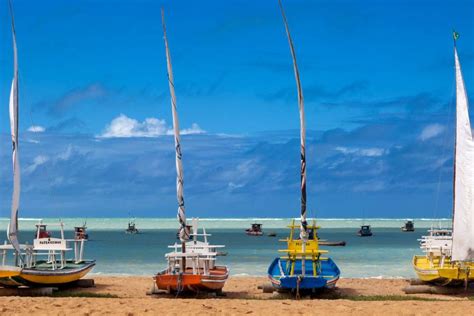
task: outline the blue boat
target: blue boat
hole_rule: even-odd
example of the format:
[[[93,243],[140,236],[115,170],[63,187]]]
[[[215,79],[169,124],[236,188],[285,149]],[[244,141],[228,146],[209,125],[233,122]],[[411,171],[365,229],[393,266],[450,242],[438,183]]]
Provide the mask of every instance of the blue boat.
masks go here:
[[[292,57],[298,95],[298,102],[300,118],[300,143],[301,171],[300,183],[301,193],[301,206],[300,221],[299,225],[295,225],[294,219],[290,226],[290,237],[282,241],[287,242],[287,249],[279,250],[287,255],[278,257],[272,262],[268,269],[268,276],[274,289],[282,292],[287,291],[294,292],[298,298],[301,291],[306,292],[314,292],[319,289],[330,288],[334,287],[340,275],[340,270],[331,258],[322,256],[328,251],[319,249],[319,243],[317,235],[318,228],[313,220],[313,225],[308,225],[306,218],[307,207],[306,206],[306,183],[305,120],[303,92],[296,58],[296,54],[281,0],[279,0],[279,4]],[[299,234],[296,235],[295,228],[299,228],[298,230]]]
[[[304,241],[304,251],[302,239],[294,239],[295,228],[299,227],[293,221],[290,226],[290,237],[282,241],[287,242],[288,249],[279,250],[285,252],[287,256],[278,257],[274,259],[268,269],[268,276],[275,290],[282,292],[295,292],[298,294],[301,292],[313,292],[319,289],[334,288],[340,276],[340,271],[336,264],[331,258],[322,256],[328,251],[319,249],[317,234],[315,233],[318,228],[315,224],[307,226],[311,239]]]

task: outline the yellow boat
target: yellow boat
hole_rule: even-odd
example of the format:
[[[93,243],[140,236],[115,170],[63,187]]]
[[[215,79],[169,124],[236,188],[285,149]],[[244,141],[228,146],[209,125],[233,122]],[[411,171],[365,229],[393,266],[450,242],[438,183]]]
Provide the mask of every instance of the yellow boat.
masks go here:
[[[419,279],[426,282],[436,283],[442,285],[454,285],[474,281],[474,262],[451,262],[450,258],[443,259],[442,257],[438,256],[430,258],[426,256],[414,256],[413,261],[413,265],[417,274]]]
[[[468,99],[456,46],[456,42],[459,37],[459,33],[453,32],[454,42],[454,51],[456,86],[456,125],[454,146],[453,213],[453,229],[431,229],[428,236],[423,236],[420,240],[420,247],[426,255],[413,257],[413,266],[418,276],[422,281],[431,282],[443,285],[463,283],[467,286],[470,281],[474,281],[474,258],[474,196],[473,192],[474,182],[474,143],[469,115]]]
[[[80,263],[76,263],[72,260],[68,260],[63,268],[54,270],[51,270],[51,263],[45,261],[41,262],[37,262],[35,268],[25,268],[14,271],[7,271],[11,273],[3,274],[0,269],[0,284],[6,286],[12,287],[13,286],[32,286],[65,285],[77,281],[91,271],[95,265],[95,261],[85,261]]]
[[[60,229],[60,238],[51,237],[50,233],[44,235],[46,224],[40,222],[37,226],[36,237],[33,242],[33,245],[19,245],[20,252],[17,252],[13,245],[9,244],[0,245],[0,285],[11,287],[24,286],[39,286],[62,285],[77,281],[91,271],[95,265],[95,261],[83,259],[84,246],[85,240],[81,239],[65,240],[64,235],[63,223],[59,223]],[[66,257],[67,252],[73,250],[74,254],[74,258],[68,260]],[[13,251],[14,256],[8,257],[8,251]],[[73,243],[73,248],[69,248],[69,243]],[[10,264],[9,259],[15,261]],[[47,259],[40,259],[43,257]]]

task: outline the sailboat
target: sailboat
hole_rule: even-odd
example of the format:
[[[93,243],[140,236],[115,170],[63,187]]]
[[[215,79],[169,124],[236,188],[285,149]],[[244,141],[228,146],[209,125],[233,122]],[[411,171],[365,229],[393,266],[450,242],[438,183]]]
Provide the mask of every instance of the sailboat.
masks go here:
[[[14,74],[11,89],[9,109],[10,109],[10,120],[13,149],[13,188],[11,214],[7,234],[8,240],[0,248],[0,285],[13,287],[18,286],[34,286],[61,285],[76,281],[89,272],[95,266],[95,260],[83,260],[84,240],[67,240],[64,236],[64,226],[62,222],[55,225],[60,227],[60,238],[53,238],[46,230],[46,224],[41,222],[36,225],[37,229],[33,244],[20,244],[18,238],[18,219],[20,196],[20,182],[18,112],[19,108],[18,99],[18,65],[16,37],[12,2],[9,0],[9,6],[10,10],[13,42]],[[66,259],[66,253],[74,249],[74,258]],[[69,242],[73,242],[75,248],[70,248]]]
[[[316,231],[320,228],[313,219],[312,224],[308,224],[306,216],[306,166],[305,143],[305,123],[303,93],[293,43],[286,18],[281,1],[279,0],[280,7],[291,52],[298,94],[298,100],[300,116],[301,172],[301,205],[300,222],[298,226],[294,219],[289,227],[290,229],[290,234],[288,238],[284,240],[287,244],[287,248],[279,251],[287,255],[275,258],[268,268],[268,276],[275,290],[284,292],[286,291],[295,292],[297,297],[303,292],[314,292],[318,289],[329,288],[334,287],[340,275],[340,270],[331,258],[322,256],[328,252],[319,248],[319,243]]]
[[[168,77],[171,99],[176,159],[178,212],[177,216],[180,226],[179,235],[180,243],[175,243],[168,248],[173,248],[172,252],[166,254],[167,266],[164,270],[156,274],[154,278],[158,289],[173,293],[192,292],[221,292],[229,275],[229,269],[225,266],[216,265],[216,257],[221,254],[217,249],[225,247],[222,245],[210,245],[207,238],[211,235],[206,233],[204,228],[200,234],[198,230],[198,219],[192,219],[192,232],[186,222],[183,188],[183,177],[182,158],[179,125],[170,53],[167,39],[164,15],[164,10],[162,10],[162,21],[167,63]],[[200,236],[204,240],[198,240]]]
[[[428,236],[423,236],[420,241],[420,247],[425,254],[413,257],[413,266],[419,278],[423,281],[431,282],[443,285],[468,283],[474,279],[474,231],[474,143],[469,116],[468,100],[456,45],[459,36],[458,32],[453,32],[454,44],[454,55],[456,86],[456,123],[454,157],[453,202],[453,224],[452,229],[431,229]]]

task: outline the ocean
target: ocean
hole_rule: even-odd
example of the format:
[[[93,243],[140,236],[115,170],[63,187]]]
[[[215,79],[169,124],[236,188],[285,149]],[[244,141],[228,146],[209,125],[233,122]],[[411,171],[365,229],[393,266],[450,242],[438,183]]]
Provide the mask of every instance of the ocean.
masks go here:
[[[345,247],[324,247],[341,269],[341,277],[352,278],[407,278],[414,277],[411,261],[414,254],[420,254],[418,240],[431,226],[450,227],[452,219],[414,219],[416,231],[411,233],[401,232],[400,228],[407,219],[392,219],[375,218],[371,219],[318,219],[317,223],[321,226],[319,233],[320,238],[335,241],[343,240],[347,243]],[[85,257],[98,261],[93,273],[108,275],[152,275],[165,267],[164,254],[169,251],[168,245],[173,244],[176,240],[177,223],[175,218],[136,218],[135,223],[141,234],[134,235],[124,234],[129,218],[88,218],[87,223],[89,239],[86,245]],[[285,248],[284,242],[279,242],[279,238],[286,238],[289,230],[285,228],[290,222],[290,218],[250,218],[232,219],[199,219],[200,227],[204,226],[211,235],[210,240],[212,244],[221,244],[226,246],[227,256],[219,257],[219,262],[229,266],[232,275],[264,276],[268,266],[274,257],[278,255],[277,250]],[[41,219],[19,219],[20,241],[31,243],[34,235],[35,224]],[[262,236],[258,237],[247,236],[243,231],[255,222],[262,223],[264,232],[277,232],[277,237]],[[81,218],[63,218],[67,238],[73,238],[73,227],[82,225],[85,220]],[[371,224],[374,236],[362,238],[355,235],[361,224]],[[8,224],[8,219],[0,217],[0,236],[6,236],[5,230]],[[58,223],[59,219],[44,218],[43,223]],[[47,229],[55,233],[58,228],[52,226]]]

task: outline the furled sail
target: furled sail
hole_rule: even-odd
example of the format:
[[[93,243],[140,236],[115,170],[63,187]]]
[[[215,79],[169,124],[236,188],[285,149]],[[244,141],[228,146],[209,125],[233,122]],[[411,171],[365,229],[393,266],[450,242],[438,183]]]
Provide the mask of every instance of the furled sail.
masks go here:
[[[300,117],[300,136],[301,158],[301,215],[300,238],[305,241],[307,236],[306,205],[306,168],[305,145],[305,125],[304,102],[303,93],[299,75],[299,72],[297,64],[295,51],[292,39],[290,33],[285,13],[282,4],[281,0],[279,0],[279,4],[281,11],[289,44],[292,57],[293,61],[293,65],[296,82],[298,97],[298,101]]]
[[[9,105],[10,124],[11,128],[12,145],[13,153],[12,151],[13,171],[13,187],[11,211],[10,222],[8,229],[8,239],[18,253],[20,253],[20,248],[18,238],[18,215],[20,195],[20,171],[19,158],[18,127],[18,61],[17,54],[16,35],[14,21],[13,9],[11,1],[9,1],[9,5],[11,17],[12,34],[13,42],[14,72],[11,89]]]
[[[184,200],[183,187],[183,177],[182,156],[180,144],[180,138],[179,123],[177,111],[176,97],[174,87],[174,81],[172,69],[171,60],[168,44],[166,33],[166,29],[164,15],[164,10],[162,10],[162,20],[164,39],[166,51],[168,78],[171,98],[171,102],[174,134],[176,157],[177,185],[177,192],[178,210],[177,217],[180,224],[179,238],[183,242],[189,239],[189,232],[186,227],[186,221]]]
[[[461,69],[456,47],[455,45],[454,49],[456,80],[456,130],[455,153],[454,188],[454,202],[452,261],[472,261],[474,258],[474,144],[469,116],[468,101]],[[454,33],[455,41],[459,35]]]

